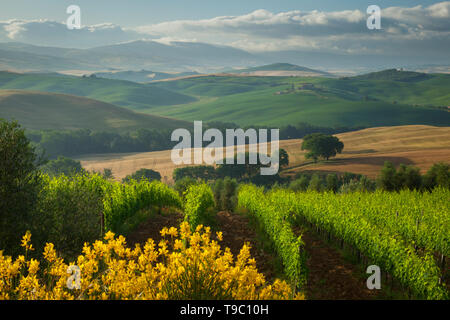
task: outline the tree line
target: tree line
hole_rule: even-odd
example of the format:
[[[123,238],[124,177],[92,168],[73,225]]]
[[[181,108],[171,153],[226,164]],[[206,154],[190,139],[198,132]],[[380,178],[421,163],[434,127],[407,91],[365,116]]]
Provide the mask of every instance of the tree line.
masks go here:
[[[86,154],[121,153],[134,152],[145,152],[158,151],[171,149],[178,143],[171,141],[172,130],[166,129],[141,129],[123,133],[89,130],[91,129],[81,129],[77,130],[56,130],[26,131],[26,135],[36,148],[37,152],[42,154],[49,159],[54,159],[59,156],[63,156],[67,157]],[[305,123],[300,123],[297,125],[290,125],[280,128],[279,136],[281,140],[295,139],[299,139],[313,133],[334,134],[362,129],[345,127],[331,128],[315,126]],[[215,128],[220,130],[224,135],[226,129],[237,129],[241,127],[233,123],[210,122],[205,124],[206,129]],[[263,127],[253,126],[250,128],[259,129],[263,129]],[[242,129],[246,130],[251,127],[244,127]],[[210,142],[204,142],[206,147]],[[273,129],[265,127],[264,129]]]

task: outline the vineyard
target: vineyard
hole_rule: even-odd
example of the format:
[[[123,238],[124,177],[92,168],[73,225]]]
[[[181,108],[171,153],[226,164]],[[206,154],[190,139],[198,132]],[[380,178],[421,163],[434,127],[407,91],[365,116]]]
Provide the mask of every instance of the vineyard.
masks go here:
[[[271,211],[278,226],[291,224],[292,227],[301,224],[308,224],[326,237],[339,242],[341,246],[348,245],[352,247],[361,262],[367,266],[374,264],[390,274],[417,297],[429,299],[448,299],[448,292],[443,282],[445,270],[445,260],[448,256],[450,227],[450,210],[448,201],[450,194],[449,189],[437,189],[430,193],[423,193],[412,191],[403,191],[399,193],[391,193],[387,192],[342,194],[309,192],[296,194],[285,190],[275,190],[263,195],[262,190],[255,187],[247,186],[239,194],[240,204],[254,214],[263,215],[258,207],[259,203],[267,211]],[[284,234],[268,224],[268,230],[276,235],[275,240],[281,242],[288,237],[280,236]],[[293,251],[289,246],[293,241],[285,240],[280,249],[287,257]],[[286,266],[292,265],[287,260]]]
[[[24,235],[21,248],[25,252],[13,258],[0,252],[0,297],[4,299],[291,299],[304,299],[309,272],[307,265],[308,257],[301,231],[304,226],[338,247],[350,249],[363,269],[375,264],[398,283],[411,298],[440,300],[448,298],[448,267],[450,223],[449,189],[439,187],[430,192],[409,191],[391,192],[386,191],[341,193],[308,191],[297,193],[280,187],[269,190],[251,185],[240,185],[236,191],[237,201],[235,209],[229,199],[234,197],[223,183],[212,186],[205,183],[196,183],[189,186],[181,193],[159,181],[135,180],[121,183],[106,179],[97,174],[80,174],[67,177],[63,175],[52,178],[42,174],[43,187],[40,192],[37,210],[40,214],[41,226]],[[235,211],[234,215],[249,216],[270,244],[270,251],[283,266],[271,283],[258,271],[248,243],[240,242],[240,252],[233,255],[229,248],[219,245],[224,237],[216,222],[219,212],[223,207]],[[158,243],[149,238],[134,247],[127,245],[126,237],[145,221],[150,221],[164,212],[179,212],[184,220],[180,225],[163,227],[160,231],[161,239]],[[71,265],[81,269],[79,288],[69,289],[67,284],[73,280],[66,271]],[[221,196],[221,188],[225,188],[227,197]]]

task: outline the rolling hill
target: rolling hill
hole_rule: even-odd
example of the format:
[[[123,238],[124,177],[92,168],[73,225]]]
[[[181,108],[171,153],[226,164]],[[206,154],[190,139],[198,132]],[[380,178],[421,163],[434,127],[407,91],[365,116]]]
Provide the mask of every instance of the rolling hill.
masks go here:
[[[363,126],[367,127],[421,124],[444,126],[450,126],[450,114],[445,106],[450,105],[450,75],[438,74],[427,75],[413,82],[399,81],[395,79],[375,80],[352,78],[335,79],[320,77],[263,77],[219,76],[200,77],[153,84],[162,88],[197,97],[198,101],[192,103],[167,107],[152,107],[148,112],[186,120],[196,120],[234,122],[242,126],[253,125],[271,125],[280,126],[302,122],[323,126],[345,126],[350,127]]]
[[[133,82],[107,79],[92,77],[82,77],[66,76],[58,74],[23,74],[8,72],[0,72],[0,89],[15,89],[68,94],[86,97],[136,110],[143,109],[147,109],[154,106],[166,106],[189,103],[195,101],[196,99],[181,93],[177,93],[163,88],[159,88]]]
[[[189,123],[168,118],[137,113],[130,110],[106,103],[95,100],[72,95],[40,92],[33,92],[21,90],[0,90],[0,118],[11,120],[17,120],[24,128],[36,130],[53,129],[89,129],[93,130],[122,132],[142,128],[153,129],[191,127]]]
[[[145,70],[139,71],[130,71],[108,72],[99,72],[95,73],[95,76],[102,78],[121,80],[136,82],[144,83],[159,80],[171,79],[173,78],[184,77],[198,75],[200,74],[196,72],[165,73],[163,72],[156,72]]]
[[[350,172],[368,175],[369,177],[374,178],[378,175],[385,161],[390,161],[397,165],[401,163],[414,165],[420,168],[423,172],[429,169],[435,162],[445,162],[449,163],[450,159],[450,128],[426,126],[420,125],[416,126],[405,126],[372,128],[335,135],[345,144],[343,153],[328,162],[313,164],[310,160],[306,160],[304,156],[306,152],[301,150],[302,139],[286,140],[280,141],[280,148],[284,148],[288,152],[290,163],[283,175],[293,176],[301,171]],[[105,168],[111,168],[116,179],[120,179],[142,168],[148,168],[158,171],[168,181],[172,181],[172,173],[174,169],[185,165],[176,166],[171,160],[171,150],[153,152],[122,154],[112,154],[90,155],[77,158],[87,170],[101,171]]]
[[[249,68],[245,69],[240,69],[231,71],[228,73],[233,73],[250,75],[255,76],[305,76],[325,76],[332,77],[333,75],[327,72],[321,71],[300,66],[287,63],[276,63],[274,64],[266,65],[262,66]]]

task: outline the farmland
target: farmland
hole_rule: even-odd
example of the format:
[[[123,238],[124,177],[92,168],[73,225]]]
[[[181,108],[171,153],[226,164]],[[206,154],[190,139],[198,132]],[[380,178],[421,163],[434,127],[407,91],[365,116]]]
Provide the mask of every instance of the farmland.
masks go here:
[[[294,175],[299,172],[307,170],[320,171],[352,172],[367,175],[372,178],[376,177],[385,161],[392,161],[397,164],[403,163],[408,164],[413,164],[425,171],[434,163],[442,161],[448,162],[450,158],[449,150],[450,146],[448,138],[450,131],[448,127],[412,126],[402,127],[385,127],[366,129],[360,131],[345,133],[337,135],[345,144],[344,152],[336,158],[327,163],[314,164],[304,158],[305,152],[301,150],[301,140],[297,139],[281,141],[280,148],[284,148],[289,154],[290,164],[285,171],[285,175]],[[141,168],[153,168],[161,173],[168,183],[172,180],[172,173],[176,166],[171,162],[171,150],[146,153],[93,155],[78,157],[86,169],[99,171],[105,168],[111,168],[115,177],[121,179]]]

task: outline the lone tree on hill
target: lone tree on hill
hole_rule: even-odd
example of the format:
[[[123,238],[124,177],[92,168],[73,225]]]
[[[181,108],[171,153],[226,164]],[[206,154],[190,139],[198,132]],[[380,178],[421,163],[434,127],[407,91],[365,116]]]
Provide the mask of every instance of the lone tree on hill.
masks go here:
[[[302,150],[310,151],[304,156],[308,159],[312,158],[316,162],[320,156],[328,161],[330,157],[335,157],[337,153],[341,153],[345,145],[336,137],[331,135],[327,135],[319,133],[313,133],[305,136],[302,144]]]

